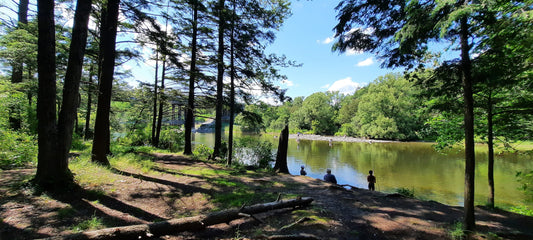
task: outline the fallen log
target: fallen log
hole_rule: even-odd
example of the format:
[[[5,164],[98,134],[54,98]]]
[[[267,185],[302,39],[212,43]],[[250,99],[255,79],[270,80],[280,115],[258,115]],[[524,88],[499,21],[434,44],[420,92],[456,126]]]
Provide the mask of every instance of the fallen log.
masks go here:
[[[110,239],[142,239],[146,237],[159,236],[177,233],[187,231],[198,231],[212,225],[223,223],[228,223],[233,220],[247,216],[272,210],[309,205],[314,199],[305,197],[306,198],[298,198],[285,201],[279,201],[253,205],[251,206],[224,210],[208,214],[191,217],[175,219],[153,223],[109,228],[72,234],[47,238],[51,240],[68,240],[73,239],[88,240],[99,239],[97,240]]]

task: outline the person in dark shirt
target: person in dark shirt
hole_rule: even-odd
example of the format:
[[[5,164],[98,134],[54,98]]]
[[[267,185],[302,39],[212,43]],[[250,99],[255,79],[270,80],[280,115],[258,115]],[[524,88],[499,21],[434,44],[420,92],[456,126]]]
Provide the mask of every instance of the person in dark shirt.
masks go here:
[[[306,172],[303,165],[301,166],[300,175],[305,176],[306,176],[307,173]]]
[[[329,169],[327,169],[327,173],[328,174],[324,175],[324,181],[329,182],[336,184],[337,184],[337,181],[335,175],[331,174],[331,170]]]
[[[375,188],[376,178],[373,174],[373,171],[371,170],[370,169],[369,174],[367,177],[368,187],[369,190],[374,191],[375,191]]]

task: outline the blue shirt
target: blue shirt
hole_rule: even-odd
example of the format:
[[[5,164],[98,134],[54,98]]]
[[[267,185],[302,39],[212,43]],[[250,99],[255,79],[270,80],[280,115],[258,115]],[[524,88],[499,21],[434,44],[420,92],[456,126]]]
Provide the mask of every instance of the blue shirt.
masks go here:
[[[324,176],[324,181],[330,182],[336,184],[337,184],[337,182],[336,178],[333,174],[329,174],[329,173],[325,175]]]

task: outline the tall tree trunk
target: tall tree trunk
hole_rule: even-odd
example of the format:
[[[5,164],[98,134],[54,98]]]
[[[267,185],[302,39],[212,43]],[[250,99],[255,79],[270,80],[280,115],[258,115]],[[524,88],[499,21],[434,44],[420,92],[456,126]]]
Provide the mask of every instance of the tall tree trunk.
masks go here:
[[[290,173],[288,169],[287,162],[288,143],[289,133],[288,125],[285,125],[285,126],[281,133],[279,140],[278,148],[277,152],[275,165],[274,168],[277,172],[290,174],[288,173]]]
[[[27,14],[28,10],[29,0],[19,0],[18,17],[18,24],[17,28],[23,27],[22,25],[27,24]],[[14,62],[12,65],[12,74],[11,83],[21,83],[23,80],[23,62]],[[9,119],[10,127],[15,130],[21,129],[21,118],[20,114],[10,114]],[[12,109],[11,113],[12,112],[18,112],[18,109]]]
[[[465,229],[469,235],[475,228],[474,201],[474,195],[475,191],[474,187],[475,171],[475,157],[474,124],[473,101],[471,63],[469,53],[470,48],[468,42],[469,31],[468,28],[468,21],[466,17],[460,19],[460,33],[461,56],[462,80],[463,84],[464,104],[465,145],[465,179],[464,202],[464,219]]]
[[[94,71],[92,63],[89,70],[89,82],[87,90],[87,104],[86,108],[87,110],[85,118],[85,122],[84,139],[87,140],[91,137],[90,134],[90,125],[92,106],[93,84],[93,76],[94,78],[93,69]]]
[[[83,61],[84,57],[87,40],[88,26],[91,9],[92,0],[78,0],[77,3],[71,42],[68,62],[63,89],[63,95],[61,111],[59,115],[58,126],[58,156],[63,168],[68,168],[68,156],[71,146],[74,122],[77,118],[77,109],[79,105],[79,89],[83,65]]]
[[[229,128],[228,145],[228,149],[227,164],[229,167],[232,163],[233,151],[233,127],[234,123],[235,105],[235,86],[234,82],[235,76],[235,66],[234,61],[235,55],[234,50],[235,38],[234,40],[235,17],[235,0],[232,0],[232,19],[231,23],[230,42],[230,115]]]
[[[166,68],[166,62],[164,58],[163,60],[162,70],[161,83],[161,88],[159,100],[159,110],[157,124],[155,140],[155,147],[159,147],[160,136],[162,124],[163,115],[164,101],[165,97],[164,95],[164,91],[165,85],[164,84]]]
[[[488,207],[493,208],[495,203],[494,198],[494,148],[493,137],[494,139],[493,132],[493,116],[494,118],[493,110],[492,95],[492,91],[489,91],[487,119],[488,131],[488,183],[489,187],[488,202]]]
[[[159,62],[159,48],[157,48],[156,51],[156,63],[155,68],[154,89],[153,102],[152,123],[151,142],[152,146],[153,146],[157,147],[156,140],[156,130],[157,114],[157,110],[158,90],[158,74],[159,68],[158,70]]]
[[[193,2],[193,24],[192,29],[191,52],[190,77],[189,82],[189,87],[188,102],[186,110],[185,119],[185,138],[184,155],[192,155],[192,129],[194,125],[194,94],[197,72],[196,68],[197,52],[198,16],[198,9],[199,7],[197,2]]]
[[[223,13],[224,9],[224,0],[218,0],[218,15],[219,20],[218,25],[218,42],[217,65],[217,87],[216,106],[215,129],[215,135],[214,150],[212,158],[214,159],[220,156],[220,151],[222,143],[222,137],[223,131],[222,127],[223,101],[223,89],[224,85],[223,81],[224,71],[224,28],[225,26]]]
[[[93,145],[92,152],[92,161],[105,165],[110,165],[106,155],[109,153],[110,141],[110,123],[109,121],[114,69],[116,52],[115,48],[120,0],[108,0],[103,28],[101,28],[101,38],[100,53],[102,57],[102,70],[99,86],[99,91],[97,111],[96,115]]]
[[[46,189],[53,188],[56,183],[62,180],[61,178],[67,176],[68,169],[61,168],[63,165],[57,161],[56,154],[57,141],[56,120],[56,81],[55,36],[54,7],[54,0],[41,0],[37,1],[38,11],[38,83],[37,115],[38,121],[38,159],[37,172],[35,178],[35,182]]]

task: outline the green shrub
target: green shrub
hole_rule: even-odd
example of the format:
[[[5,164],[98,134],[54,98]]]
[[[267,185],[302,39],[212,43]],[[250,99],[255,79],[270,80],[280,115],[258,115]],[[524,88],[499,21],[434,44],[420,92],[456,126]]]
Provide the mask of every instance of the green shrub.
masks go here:
[[[449,232],[451,239],[458,240],[459,240],[463,239],[465,235],[464,232],[464,227],[462,222],[457,222],[453,225],[452,229]]]
[[[193,158],[197,160],[201,160],[200,159],[204,160],[211,156],[214,151],[213,149],[205,145],[201,144],[200,145],[196,145],[193,151]]]
[[[166,129],[161,131],[160,139],[158,147],[164,149],[170,150],[172,152],[177,152],[183,150],[183,148],[185,141],[184,132],[179,130],[180,129]]]
[[[396,189],[396,193],[398,193],[406,197],[414,198],[413,197],[415,196],[414,191],[414,189],[404,188],[405,187],[401,187]]]
[[[234,158],[236,162],[241,164],[253,166],[257,166],[261,168],[269,168],[271,163],[274,159],[272,151],[272,143],[266,141],[262,141],[255,138],[249,137],[245,137],[238,139],[235,143],[235,147]]]
[[[36,141],[33,136],[31,136],[23,132],[15,132],[8,129],[4,129],[0,128],[0,169],[9,169],[23,166],[32,163],[36,163],[37,152],[38,150]]]

